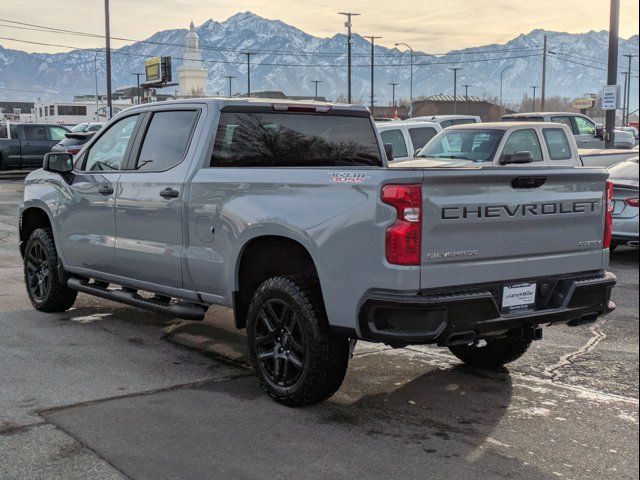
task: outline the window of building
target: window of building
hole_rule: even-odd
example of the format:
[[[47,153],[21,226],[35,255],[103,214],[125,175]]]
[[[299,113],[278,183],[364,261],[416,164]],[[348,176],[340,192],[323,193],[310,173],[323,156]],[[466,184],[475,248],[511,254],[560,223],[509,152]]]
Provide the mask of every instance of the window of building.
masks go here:
[[[83,105],[58,105],[58,115],[63,116],[85,116],[87,112],[87,107]]]

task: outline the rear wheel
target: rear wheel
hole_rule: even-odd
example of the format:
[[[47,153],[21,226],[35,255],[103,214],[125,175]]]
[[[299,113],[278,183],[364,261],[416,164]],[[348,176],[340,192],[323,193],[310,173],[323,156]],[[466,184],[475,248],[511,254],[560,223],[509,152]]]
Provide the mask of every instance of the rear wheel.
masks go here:
[[[61,282],[57,274],[58,257],[51,230],[47,228],[38,228],[32,232],[25,247],[24,264],[24,275],[26,288],[30,301],[36,309],[45,312],[61,312],[70,308],[75,301],[78,292],[71,289]]]
[[[322,401],[333,395],[339,388],[346,373],[349,357],[349,342],[347,338],[337,336],[331,332],[323,308],[319,286],[313,278],[295,276],[269,278],[256,291],[249,308],[247,327],[249,352],[252,364],[262,387],[275,401],[290,406],[305,406]]]
[[[448,348],[454,355],[465,363],[471,366],[490,369],[497,368],[514,361],[525,354],[532,342],[532,340],[507,337],[492,339],[486,340],[486,344],[482,345],[472,345],[452,346]]]

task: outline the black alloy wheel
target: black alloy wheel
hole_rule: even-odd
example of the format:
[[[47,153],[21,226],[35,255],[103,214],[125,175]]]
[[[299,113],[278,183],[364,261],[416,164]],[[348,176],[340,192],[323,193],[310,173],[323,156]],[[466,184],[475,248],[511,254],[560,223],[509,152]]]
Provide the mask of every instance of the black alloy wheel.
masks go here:
[[[41,302],[45,300],[49,291],[51,283],[51,267],[50,260],[44,247],[41,243],[37,242],[31,244],[26,254],[27,285],[31,294],[36,301]]]

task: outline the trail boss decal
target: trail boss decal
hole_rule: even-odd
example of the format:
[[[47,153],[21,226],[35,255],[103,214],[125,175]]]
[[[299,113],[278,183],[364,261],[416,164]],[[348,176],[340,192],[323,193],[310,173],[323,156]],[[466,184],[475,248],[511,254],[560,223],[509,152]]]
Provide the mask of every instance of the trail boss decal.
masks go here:
[[[329,172],[329,181],[332,183],[363,183],[371,177],[363,172]]]
[[[521,217],[574,214],[586,214],[599,211],[600,200],[587,200],[585,201],[563,202],[533,203],[527,204],[505,205],[465,206],[443,207],[441,210],[441,220],[476,219],[490,218],[513,217],[519,216]]]

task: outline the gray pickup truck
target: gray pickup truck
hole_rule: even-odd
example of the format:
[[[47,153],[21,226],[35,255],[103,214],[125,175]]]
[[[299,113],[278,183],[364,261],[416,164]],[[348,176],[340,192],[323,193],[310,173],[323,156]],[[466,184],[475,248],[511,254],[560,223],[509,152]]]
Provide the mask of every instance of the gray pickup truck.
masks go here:
[[[39,168],[42,164],[44,155],[51,150],[53,146],[65,138],[65,134],[71,131],[64,126],[44,124],[21,124],[15,123],[7,125],[0,125],[0,170],[11,168]]]
[[[261,385],[273,399],[290,406],[311,404],[330,397],[340,386],[356,339],[383,342],[395,347],[431,343],[447,347],[466,363],[491,369],[519,358],[540,335],[543,323],[587,324],[616,307],[609,298],[616,277],[607,271],[611,230],[611,191],[604,168],[557,167],[387,168],[387,156],[370,115],[365,107],[261,100],[198,99],[136,106],[117,115],[74,156],[64,153],[49,153],[40,169],[28,175],[19,211],[19,236],[28,296],[36,309],[46,312],[64,311],[73,305],[78,291],[185,319],[201,320],[210,304],[233,306],[237,328],[247,328],[249,354]]]

